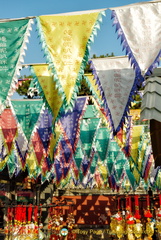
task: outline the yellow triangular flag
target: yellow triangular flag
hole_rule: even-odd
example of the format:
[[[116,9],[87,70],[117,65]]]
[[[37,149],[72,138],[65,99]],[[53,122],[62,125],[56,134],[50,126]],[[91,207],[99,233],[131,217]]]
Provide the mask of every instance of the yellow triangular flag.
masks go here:
[[[37,159],[35,155],[35,152],[33,151],[32,150],[31,154],[28,155],[26,159],[26,163],[28,170],[30,176],[35,176],[36,174],[38,165],[37,164]]]
[[[143,131],[143,126],[137,125],[139,126],[134,126],[133,132],[132,135],[131,151],[131,156],[133,159],[135,163],[137,163],[138,155],[138,150],[141,138]]]
[[[53,157],[54,153],[54,150],[56,146],[56,145],[58,142],[62,132],[62,130],[60,126],[60,124],[56,124],[55,127],[55,134],[52,134],[50,142],[50,151],[49,155],[50,153],[50,157],[53,161],[54,157],[54,155]]]
[[[39,16],[37,19],[41,38],[47,57],[47,59],[54,75],[54,80],[56,81],[59,92],[62,96],[64,106],[68,107],[75,99],[83,72],[87,62],[89,53],[89,46],[92,40],[93,42],[93,37],[96,33],[97,28],[99,28],[99,23],[102,19],[103,10],[92,10],[94,11],[89,11],[56,15]]]
[[[62,105],[62,101],[63,102],[58,93],[58,90],[56,89],[56,85],[54,81],[53,82],[53,77],[50,70],[48,70],[48,64],[36,64],[31,67],[33,71],[36,76],[39,83],[43,92],[45,98],[53,114],[54,118],[55,121],[57,117],[60,109]]]

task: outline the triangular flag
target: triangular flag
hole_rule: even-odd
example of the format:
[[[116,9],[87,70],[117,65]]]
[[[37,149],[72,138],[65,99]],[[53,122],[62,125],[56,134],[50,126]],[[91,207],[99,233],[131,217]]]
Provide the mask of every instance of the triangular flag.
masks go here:
[[[82,161],[84,158],[84,153],[82,149],[82,147],[80,141],[79,141],[77,145],[76,152],[75,150],[74,156],[75,162],[78,169],[79,171],[81,166]]]
[[[61,136],[62,132],[60,125],[61,124],[56,124],[54,130],[54,134],[51,134],[50,143],[50,150],[49,155],[50,153],[50,159],[53,160],[54,156],[54,152]]]
[[[102,104],[102,99],[101,90],[99,89],[97,83],[96,85],[96,80],[94,79],[94,75],[90,73],[88,74],[84,74],[84,78],[88,86],[92,93],[92,96],[96,99],[98,100],[99,104]]]
[[[33,135],[32,139],[31,139],[33,147],[38,163],[39,167],[41,165],[41,161],[43,157],[44,156],[43,151],[44,150],[42,142],[39,135],[37,131],[33,134]]]
[[[106,128],[100,127],[97,131],[95,141],[95,147],[101,161],[104,161],[106,159],[108,147],[109,142],[110,138],[110,131]]]
[[[119,181],[122,175],[123,171],[125,167],[125,163],[128,161],[125,156],[123,152],[121,151],[120,151],[116,158],[115,166],[116,174],[116,179]]]
[[[105,9],[101,9],[99,10],[87,11],[81,12],[52,15],[41,16],[37,17],[38,25],[41,38],[45,52],[47,56],[47,60],[51,68],[54,75],[54,80],[59,88],[59,92],[62,96],[63,102],[64,107],[68,107],[72,104],[76,97],[78,90],[78,86],[80,86],[80,81],[84,72],[85,67],[89,56],[89,48],[90,44],[93,40],[94,34],[95,36],[99,27],[99,22],[102,21],[102,17]]]
[[[33,152],[32,150],[31,153],[27,155],[26,162],[27,170],[28,168],[29,177],[37,177],[37,160],[35,154],[34,150]]]
[[[16,163],[15,158],[16,160],[16,156],[13,150],[11,153],[12,154],[10,154],[8,159],[7,162],[8,171],[10,178],[12,178],[14,173],[15,173],[16,169]]]
[[[61,153],[60,151],[61,158],[63,158],[66,164],[67,162],[67,165],[70,161],[72,157],[73,152],[72,151],[71,146],[68,140],[67,138],[67,140],[62,137],[63,138],[59,141],[60,147],[60,149]]]
[[[17,75],[22,67],[21,66],[23,59],[24,51],[26,48],[26,44],[28,40],[29,32],[30,29],[31,31],[31,24],[34,20],[27,18],[25,19],[21,19],[6,21],[1,21],[0,24],[0,30],[1,28],[0,35],[0,90],[1,88],[0,97],[0,113],[4,107],[3,105],[6,105],[5,102],[9,96],[11,96],[16,87],[17,79]]]
[[[87,158],[89,158],[90,157],[92,144],[94,140],[95,134],[97,130],[98,126],[99,128],[100,119],[98,118],[92,118],[94,119],[90,118],[92,119],[83,119],[81,124],[80,133],[80,137],[81,143],[85,153],[86,153]]]
[[[95,105],[91,104],[93,105],[87,105],[86,111],[84,113],[83,118],[86,119],[90,118],[94,118],[98,117],[99,114],[97,109]]]
[[[84,177],[87,173],[91,163],[90,164],[90,160],[85,156],[83,160],[82,161],[82,171],[84,175]]]
[[[17,138],[15,140],[15,144],[18,155],[20,159],[21,165],[22,163],[22,168],[24,168],[26,163],[26,159],[28,152],[29,148],[28,147],[28,142],[23,133],[21,132],[19,132]]]
[[[90,173],[93,174],[94,174],[96,169],[98,160],[99,158],[97,153],[95,153],[92,159],[92,161],[90,167]]]
[[[117,132],[119,130],[122,123],[127,115],[131,101],[133,101],[132,97],[137,89],[137,79],[134,71],[129,62],[127,57],[108,57],[110,58],[96,59],[92,59],[91,64],[96,81],[99,86],[103,91],[103,96],[104,106],[107,111],[107,114],[111,123],[114,132]]]
[[[102,162],[103,161],[98,161],[97,166],[98,164],[98,171],[100,172],[101,176],[104,181],[104,184],[107,184],[108,180],[108,173],[107,168],[104,163],[103,165]]]
[[[131,147],[130,154],[135,163],[137,163],[139,155],[139,151],[138,151],[141,139],[142,134],[143,134],[144,127],[143,125],[139,126],[141,125],[136,126],[138,125],[134,126],[133,127],[131,145]]]
[[[49,112],[48,109],[45,109],[41,114],[39,118],[39,121],[37,130],[40,137],[40,139],[42,142],[44,148],[46,152],[47,155],[49,147],[50,142],[50,138],[52,133],[52,116]]]
[[[62,129],[63,127],[65,134],[66,132],[66,137],[67,137],[72,147],[74,153],[78,140],[79,140],[80,128],[80,121],[82,116],[83,116],[86,106],[88,102],[88,98],[86,97],[79,97],[75,102],[74,106],[72,111],[65,112],[61,114],[60,121],[62,125]]]
[[[152,1],[150,2],[146,2],[135,4],[131,4],[126,6],[115,8],[111,8],[112,12],[112,17],[114,20],[113,24],[116,25],[116,30],[118,33],[118,37],[122,38],[120,39],[123,46],[123,49],[126,49],[126,53],[129,57],[136,70],[140,71],[141,69],[143,75],[149,72],[150,73],[158,64],[161,53],[161,19],[160,15],[161,7],[161,1]]]
[[[57,184],[59,184],[61,179],[62,179],[63,174],[62,169],[61,162],[56,158],[54,163],[56,175]]]
[[[1,132],[2,130],[0,129],[0,171],[2,171],[6,165],[8,158],[8,151],[6,147],[5,146],[4,142],[5,142],[2,132]]]
[[[46,104],[52,112],[52,113],[54,117],[54,121],[56,121],[57,118],[61,107],[63,102],[58,92],[58,89],[56,88],[56,84],[53,79],[53,75],[52,74],[50,69],[49,71],[49,67],[48,64],[37,64],[31,66],[31,70],[35,77],[34,80],[34,82],[40,93],[40,95],[42,95],[46,103]]]
[[[43,105],[43,101],[41,100],[20,100],[16,101],[12,100],[13,112],[14,110],[17,119],[28,141],[29,141],[32,133],[37,124],[40,113]]]
[[[107,156],[107,167],[110,174],[112,174],[114,167],[117,155],[119,154],[120,148],[117,142],[113,140],[112,139],[109,143],[108,147]]]
[[[132,172],[131,171],[131,170],[128,164],[125,164],[125,167],[126,175],[128,178],[129,182],[131,185],[133,189],[134,190],[137,186],[136,180]]]
[[[9,153],[10,153],[13,145],[13,141],[16,135],[17,129],[17,124],[12,112],[10,108],[6,109],[5,109],[0,116],[0,121],[1,119],[0,123],[2,130],[2,132],[4,136],[5,141],[7,145]]]

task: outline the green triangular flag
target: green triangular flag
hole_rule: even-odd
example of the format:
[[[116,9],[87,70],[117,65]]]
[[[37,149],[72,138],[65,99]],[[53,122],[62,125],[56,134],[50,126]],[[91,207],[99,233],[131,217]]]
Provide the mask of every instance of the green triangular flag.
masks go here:
[[[25,135],[28,140],[29,141],[33,130],[36,125],[37,122],[40,115],[41,110],[43,105],[43,101],[41,100],[33,100],[35,101],[28,100],[22,101],[24,100],[16,101],[12,100],[12,103],[13,109],[16,115],[16,117]]]
[[[92,144],[94,139],[95,133],[100,121],[100,119],[98,118],[94,118],[92,119],[83,119],[81,123],[80,130],[80,139],[82,143],[83,149],[84,149],[87,156],[89,158],[91,151]]]
[[[20,20],[2,21],[0,23],[0,90],[1,88],[0,95],[0,111],[2,111],[4,107],[6,101],[8,97],[10,97],[13,93],[17,83],[17,76],[19,72],[22,67],[21,65],[23,61],[23,55],[25,55],[24,51],[26,48],[26,44],[28,40],[29,32],[30,29],[31,31],[31,23],[34,21],[31,19],[18,19]]]
[[[99,128],[97,131],[95,143],[95,146],[98,154],[101,160],[104,161],[106,158],[108,146],[109,142],[110,134],[109,130],[106,128]]]

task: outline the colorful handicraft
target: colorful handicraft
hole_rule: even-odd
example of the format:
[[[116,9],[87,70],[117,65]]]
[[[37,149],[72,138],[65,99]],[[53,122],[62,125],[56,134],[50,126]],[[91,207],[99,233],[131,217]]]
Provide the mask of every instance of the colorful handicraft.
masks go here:
[[[8,208],[7,217],[7,223],[5,228],[6,240],[10,239],[21,240],[33,240],[44,239],[44,235],[41,230],[42,229],[38,229],[38,214],[39,214],[38,210],[38,206],[33,206],[31,205],[26,207],[25,205],[17,205],[17,206],[10,208],[11,207]]]

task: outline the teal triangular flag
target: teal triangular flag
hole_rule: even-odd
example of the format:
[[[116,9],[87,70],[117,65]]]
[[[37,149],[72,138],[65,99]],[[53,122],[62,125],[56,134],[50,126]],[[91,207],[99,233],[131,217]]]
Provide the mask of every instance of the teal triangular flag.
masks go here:
[[[32,101],[30,100],[20,101],[16,101],[12,100],[12,105],[18,121],[25,135],[29,142],[29,140],[33,130],[36,125],[37,122],[43,105],[43,101],[41,100],[36,100]]]
[[[23,60],[24,51],[26,48],[26,43],[28,40],[30,26],[33,20],[29,19],[18,19],[20,20],[2,21],[0,23],[0,90],[1,88],[0,95],[0,102],[3,105],[8,96],[12,95],[14,90],[17,83],[17,74],[19,74],[19,70],[21,69],[22,60]]]

